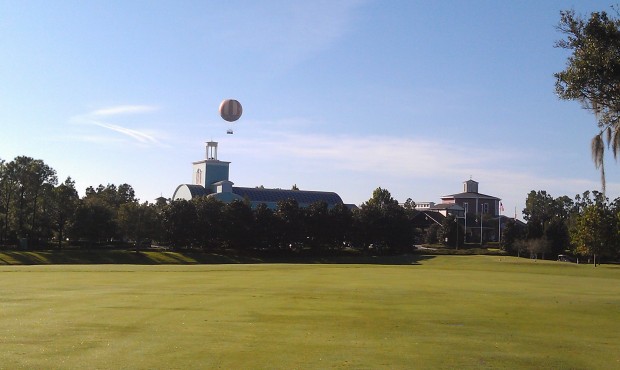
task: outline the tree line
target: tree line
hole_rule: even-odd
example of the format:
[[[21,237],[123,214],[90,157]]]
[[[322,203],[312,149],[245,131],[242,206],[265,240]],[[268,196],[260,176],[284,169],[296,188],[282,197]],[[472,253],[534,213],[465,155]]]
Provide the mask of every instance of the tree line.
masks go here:
[[[216,250],[226,248],[242,249],[330,251],[349,247],[364,248],[371,246],[381,252],[398,252],[413,244],[415,234],[410,225],[415,205],[409,200],[405,207],[400,206],[386,189],[377,188],[371,198],[357,209],[351,209],[342,204],[330,208],[325,202],[317,202],[306,208],[301,208],[293,198],[279,202],[275,210],[263,204],[253,209],[248,201],[236,201],[226,204],[208,197],[202,197],[188,201],[180,200],[172,202],[162,198],[153,203],[139,201],[133,188],[128,184],[87,187],[84,197],[79,197],[74,181],[70,177],[58,184],[56,171],[41,160],[25,156],[20,156],[9,162],[0,159],[0,245],[27,248],[63,248],[67,246],[89,248],[105,245],[138,245],[154,241],[175,248],[188,248],[206,250]]]
[[[41,160],[20,156],[9,162],[0,159],[0,245],[8,247],[62,249],[66,247],[92,248],[103,246],[130,246],[150,245],[151,241],[177,249],[196,249],[210,251],[226,249],[248,250],[332,252],[350,248],[378,253],[401,253],[410,251],[413,245],[422,243],[439,244],[452,248],[463,247],[466,231],[454,216],[445,217],[440,224],[420,225],[420,213],[411,199],[400,205],[386,189],[377,188],[368,201],[353,209],[341,204],[331,207],[324,202],[317,202],[303,209],[294,199],[280,201],[274,210],[263,204],[253,208],[248,201],[235,201],[227,204],[208,197],[201,197],[188,201],[182,200],[170,201],[160,197],[155,203],[141,202],[129,184],[88,186],[83,197],[79,196],[71,177],[59,184],[55,170]],[[617,258],[620,253],[620,198],[610,201],[603,193],[588,191],[572,199],[566,196],[555,198],[545,191],[530,191],[523,214],[526,224],[511,219],[503,225],[499,247],[516,255],[527,254],[543,258],[565,253],[587,257]]]
[[[617,259],[620,255],[620,197],[612,201],[599,191],[587,191],[582,194],[577,194],[573,199],[567,196],[562,196],[555,198],[545,191],[537,191],[531,190],[526,199],[526,206],[522,213],[527,222],[525,227],[519,227],[516,222],[510,222],[505,226],[503,242],[505,248],[518,255],[528,253],[532,256],[540,256],[551,255],[556,257],[560,254],[568,253],[576,257],[580,256],[595,260],[597,258]]]

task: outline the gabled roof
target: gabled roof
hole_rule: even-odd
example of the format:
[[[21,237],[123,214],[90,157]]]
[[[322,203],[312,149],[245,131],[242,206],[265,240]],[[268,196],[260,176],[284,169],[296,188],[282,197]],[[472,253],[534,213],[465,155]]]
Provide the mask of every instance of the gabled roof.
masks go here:
[[[432,211],[421,211],[412,217],[415,225],[416,224],[429,225],[435,223],[441,225],[445,217],[445,216],[438,212]]]
[[[463,193],[459,193],[450,195],[442,196],[441,198],[442,200],[449,199],[471,199],[473,198],[495,200],[500,200],[502,199],[496,197],[479,193],[469,192],[461,192]]]
[[[465,209],[461,206],[455,203],[439,203],[441,204],[436,204],[428,209],[432,211],[437,210],[448,210],[453,209],[461,211]]]

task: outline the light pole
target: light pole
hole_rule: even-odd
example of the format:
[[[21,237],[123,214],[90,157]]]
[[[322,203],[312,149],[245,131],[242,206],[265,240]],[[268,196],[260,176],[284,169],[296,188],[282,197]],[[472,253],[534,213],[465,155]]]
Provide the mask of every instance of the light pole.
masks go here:
[[[455,249],[458,250],[458,245],[459,241],[458,234],[459,227],[458,220],[458,216],[455,217],[456,229],[456,234]]]
[[[467,231],[467,209],[466,207],[464,214],[464,243],[466,243]]]
[[[483,212],[483,207],[481,204],[480,215],[480,245],[482,248],[483,244],[483,222],[482,218]]]

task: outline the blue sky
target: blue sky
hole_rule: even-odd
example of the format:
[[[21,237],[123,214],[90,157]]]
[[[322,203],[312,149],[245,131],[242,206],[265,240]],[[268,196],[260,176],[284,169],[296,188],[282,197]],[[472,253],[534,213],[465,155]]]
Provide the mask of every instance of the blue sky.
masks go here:
[[[177,185],[191,182],[191,163],[204,158],[204,141],[219,141],[219,159],[231,161],[231,180],[238,186],[292,187],[338,192],[345,202],[359,204],[367,200],[376,187],[387,188],[397,200],[440,201],[441,196],[462,191],[462,182],[471,177],[480,183],[480,192],[501,197],[507,214],[520,213],[529,190],[545,190],[557,197],[600,188],[599,173],[592,164],[589,141],[596,132],[595,119],[575,102],[560,101],[555,95],[553,73],[564,69],[567,53],[552,46],[562,36],[556,29],[560,10],[573,9],[582,14],[610,9],[611,3],[600,1],[224,1],[62,1],[50,5],[44,1],[0,1],[0,159],[10,160],[21,154],[41,159],[58,171],[60,181],[71,175],[82,195],[86,187],[110,183],[132,185],[143,202],[163,195],[170,198]],[[218,105],[223,98],[235,98],[243,104],[244,114],[234,125],[235,135],[225,135],[229,126],[218,116]],[[612,157],[607,157],[608,197],[620,197],[620,175]]]

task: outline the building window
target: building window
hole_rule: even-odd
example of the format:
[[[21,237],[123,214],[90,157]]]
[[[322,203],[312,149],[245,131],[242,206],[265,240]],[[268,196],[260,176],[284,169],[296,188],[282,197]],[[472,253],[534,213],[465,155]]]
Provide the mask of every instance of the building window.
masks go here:
[[[201,177],[202,173],[201,169],[198,169],[196,172],[196,184],[201,185],[202,175]]]
[[[489,207],[488,203],[483,203],[482,206],[482,213],[487,214],[489,211]]]
[[[463,204],[464,212],[467,213],[468,213],[468,202],[464,202]]]

